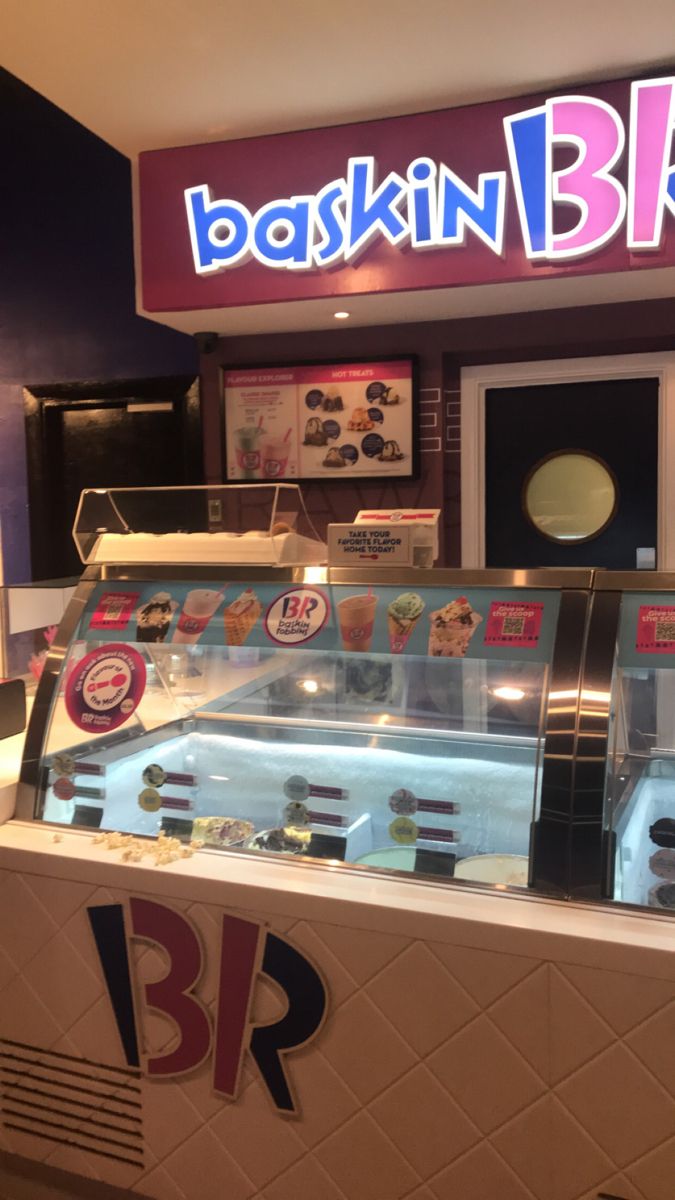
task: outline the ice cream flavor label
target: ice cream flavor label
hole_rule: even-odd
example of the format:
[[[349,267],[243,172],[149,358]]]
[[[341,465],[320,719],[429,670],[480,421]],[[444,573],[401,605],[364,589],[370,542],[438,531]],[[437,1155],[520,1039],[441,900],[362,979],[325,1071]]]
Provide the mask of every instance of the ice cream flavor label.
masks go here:
[[[140,596],[140,592],[104,592],[99,598],[97,607],[92,616],[89,627],[93,630],[113,630],[122,631],[126,629],[130,621]]]
[[[524,648],[536,648],[539,640],[544,609],[544,604],[539,602],[515,602],[493,601],[487,618],[484,642],[485,646],[512,646]]]
[[[144,660],[140,653],[128,645],[112,644],[97,649],[86,655],[76,666],[68,677],[65,695],[66,708],[70,718],[79,729],[92,732],[108,732],[119,727],[134,714],[143,696],[146,682],[146,669]]]
[[[640,653],[667,654],[675,654],[675,605],[640,605],[638,613],[636,643],[635,648]]]
[[[282,645],[297,645],[311,640],[322,630],[328,619],[330,611],[330,604],[327,596],[319,589],[308,587],[297,587],[288,590],[275,598],[268,607],[264,620],[264,628],[267,635],[272,641]]]

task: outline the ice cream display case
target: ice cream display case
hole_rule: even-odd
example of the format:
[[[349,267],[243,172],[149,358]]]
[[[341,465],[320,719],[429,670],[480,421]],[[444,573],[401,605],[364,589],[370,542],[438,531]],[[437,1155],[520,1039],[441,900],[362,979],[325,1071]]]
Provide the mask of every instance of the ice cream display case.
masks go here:
[[[643,574],[604,573],[597,578],[598,600],[603,607],[595,619],[598,643],[602,629],[619,631],[612,643],[609,724],[609,737],[605,791],[605,896],[624,903],[675,912],[675,574],[651,573],[647,582]]]
[[[209,560],[201,566],[188,562],[106,563],[87,567],[48,661],[29,732],[19,794],[19,817],[146,838],[163,832],[188,845],[296,861],[324,859],[347,867],[520,887],[558,885],[547,829],[547,756],[557,748],[555,697],[579,668],[590,581],[588,572],[483,572],[216,565]],[[98,493],[94,548],[107,537],[101,506],[113,497]],[[209,537],[196,530],[163,542],[178,558],[189,539]],[[261,520],[248,499],[236,518]],[[240,543],[263,542],[239,527]],[[554,785],[560,802],[559,761]]]

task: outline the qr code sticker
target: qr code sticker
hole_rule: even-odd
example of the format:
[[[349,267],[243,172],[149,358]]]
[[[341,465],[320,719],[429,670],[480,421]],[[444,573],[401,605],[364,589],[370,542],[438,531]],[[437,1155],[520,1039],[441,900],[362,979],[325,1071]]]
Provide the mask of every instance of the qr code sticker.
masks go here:
[[[655,635],[655,641],[675,641],[675,620],[671,619],[656,620]]]
[[[525,631],[525,618],[521,616],[506,616],[503,622],[503,635],[522,636]]]
[[[124,612],[126,597],[123,599],[109,599],[105,601],[105,610],[101,615],[102,620],[106,622],[117,622],[122,616]]]

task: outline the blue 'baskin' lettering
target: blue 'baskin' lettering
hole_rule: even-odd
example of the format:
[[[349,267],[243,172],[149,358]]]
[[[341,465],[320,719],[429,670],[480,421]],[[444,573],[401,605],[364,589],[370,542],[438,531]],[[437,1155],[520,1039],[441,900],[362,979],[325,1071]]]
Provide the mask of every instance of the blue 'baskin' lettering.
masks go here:
[[[233,200],[213,201],[210,187],[204,185],[186,189],[185,197],[190,235],[196,273],[206,275],[243,262],[248,257],[250,249],[250,230],[251,214],[245,206]]]
[[[539,107],[503,120],[521,227],[527,255],[530,259],[545,256],[547,248],[547,180],[548,166],[547,143],[547,120],[545,107]]]
[[[409,194],[407,214],[411,232],[411,245],[417,248],[432,247],[436,245],[436,164],[428,158],[420,158],[413,161],[408,168]]]
[[[304,269],[312,265],[312,246],[310,238],[310,211],[315,198],[309,197],[294,197],[290,200],[270,202],[257,211],[253,224],[253,242],[258,260],[268,266],[277,268]]]
[[[439,235],[437,244],[450,245],[461,245],[465,243],[467,228],[471,229],[495,252],[501,254],[503,245],[506,192],[506,172],[498,172],[479,175],[477,191],[472,189],[445,165],[441,165],[439,183]]]
[[[344,256],[348,262],[364,251],[374,238],[381,234],[392,245],[397,245],[409,236],[409,227],[396,209],[407,194],[406,182],[395,172],[390,172],[382,183],[375,189],[375,160],[371,157],[349,159],[347,182],[347,245]]]
[[[341,179],[327,184],[316,196],[316,224],[321,236],[314,248],[314,257],[317,265],[325,267],[338,260],[343,254],[346,230],[344,215],[341,209],[345,202],[347,185],[345,180]]]

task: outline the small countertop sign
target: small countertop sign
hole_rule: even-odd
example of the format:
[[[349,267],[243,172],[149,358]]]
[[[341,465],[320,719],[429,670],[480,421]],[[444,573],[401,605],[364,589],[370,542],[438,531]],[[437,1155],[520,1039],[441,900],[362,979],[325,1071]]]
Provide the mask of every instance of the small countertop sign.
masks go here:
[[[332,524],[328,526],[328,543],[329,565],[333,566],[354,565],[412,565],[412,541],[410,529],[393,523],[389,525],[379,524],[370,526],[364,523],[358,524]]]

